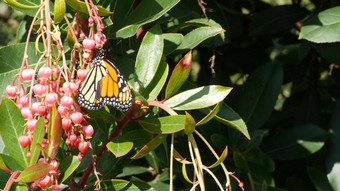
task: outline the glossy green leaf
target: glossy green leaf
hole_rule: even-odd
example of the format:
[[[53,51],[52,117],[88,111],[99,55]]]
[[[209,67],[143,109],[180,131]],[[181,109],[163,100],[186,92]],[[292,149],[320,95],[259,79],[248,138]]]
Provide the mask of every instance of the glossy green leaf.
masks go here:
[[[151,133],[158,134],[158,133],[163,134],[169,134],[177,132],[183,130],[185,126],[185,122],[186,118],[185,115],[177,115],[173,116],[169,116],[156,118],[143,120],[138,121],[141,126],[147,131]]]
[[[23,13],[32,17],[36,14],[41,3],[41,1],[39,0],[5,0],[4,2],[8,5],[14,9],[19,11]],[[54,3],[50,2],[51,8],[53,8],[53,4]]]
[[[123,189],[123,191],[155,191],[155,189],[153,188],[148,184],[144,181],[133,176],[130,180],[130,184],[128,186]]]
[[[260,66],[249,76],[246,82],[242,87],[242,91],[236,92],[238,98],[234,100],[231,106],[242,118],[246,123],[249,129],[257,129],[261,127],[270,116],[276,103],[278,96],[280,92],[283,79],[283,73],[281,65],[277,63],[268,63]]]
[[[162,33],[161,29],[159,25],[157,25],[151,29],[146,34],[144,37],[141,45],[137,55],[135,67],[135,73],[137,78],[137,82],[136,82],[140,87],[136,90],[140,90],[146,88],[150,83],[154,77],[162,57],[163,47],[164,46],[163,39],[161,33]]]
[[[271,156],[276,159],[283,160],[290,160],[297,159],[309,156],[314,153],[320,150],[324,145],[329,135],[327,132],[315,125],[301,125],[303,126],[298,126],[287,129],[279,132],[272,136],[267,144],[269,148],[267,153]]]
[[[109,180],[105,180],[100,182],[101,188],[102,191],[119,191],[126,187],[129,183],[129,182],[125,180],[115,179],[111,179]],[[90,186],[86,188],[85,191],[91,191],[95,190],[95,186]]]
[[[192,62],[192,51],[189,51],[177,64],[174,69],[169,80],[167,87],[166,86],[165,97],[166,99],[170,97],[176,93],[187,79],[189,76],[191,70]]]
[[[40,155],[41,150],[41,146],[44,135],[44,131],[45,119],[44,117],[41,117],[38,121],[34,130],[33,138],[32,141],[31,146],[31,150],[30,163],[28,164],[32,165],[36,163],[37,162]]]
[[[2,157],[2,155],[5,155],[1,153],[0,154],[0,169],[4,169],[2,170],[7,169],[7,167]],[[8,157],[10,157],[9,155]]]
[[[125,155],[130,152],[133,147],[133,142],[129,141],[127,141],[123,138],[118,137],[109,142],[106,146],[115,156],[116,158],[121,157]]]
[[[143,130],[131,130],[133,131],[128,131],[128,132],[123,134],[122,136],[125,140],[133,142],[134,147],[138,147],[143,146],[149,142],[152,138],[152,135]]]
[[[307,167],[307,172],[310,179],[315,187],[318,191],[331,191],[333,190],[329,183],[327,178],[326,173],[323,172],[316,168],[312,167]]]
[[[185,112],[185,124],[184,133],[187,135],[189,135],[193,133],[195,129],[196,125],[196,123],[193,117],[187,112]]]
[[[331,135],[329,143],[329,148],[326,154],[325,159],[325,163],[327,174],[328,180],[333,190],[340,190],[340,179],[339,175],[340,169],[340,155],[339,157],[340,149],[340,136],[339,138],[340,130],[340,99],[338,99],[336,103],[336,106],[333,112],[333,114],[330,123],[330,129]]]
[[[218,85],[209,85],[211,86],[206,86],[193,89],[180,93],[170,98],[163,103],[175,110],[190,110],[203,108],[211,106],[216,104],[220,102],[225,99],[232,89],[233,88],[220,86]]]
[[[193,19],[185,22],[185,25],[192,26],[192,24],[195,24],[199,26],[206,26],[213,27],[222,28],[222,26],[218,23],[216,22],[212,19],[203,18],[199,18],[197,19]]]
[[[0,94],[3,95],[7,95],[5,90],[7,85],[11,84],[13,80],[15,75],[19,73],[23,58],[24,55],[25,43],[19,43],[21,44],[17,44],[5,46],[0,48],[0,61],[1,65],[0,70],[0,82],[1,80],[0,89]],[[28,45],[27,54],[29,55],[28,60],[29,65],[32,69],[33,68],[41,55],[36,53],[36,51],[34,47],[34,43],[29,43]],[[28,86],[27,82],[23,85]]]
[[[88,14],[88,10],[86,5],[85,2],[76,0],[66,0],[67,5],[69,5],[73,10],[78,11],[85,14]],[[113,13],[107,10],[101,6],[99,5],[97,5],[98,11],[99,16],[107,16],[113,14]]]
[[[54,23],[57,24],[62,21],[64,16],[66,12],[66,5],[65,0],[55,0],[54,13]]]
[[[37,164],[30,166],[23,170],[19,176],[17,177],[18,181],[25,182],[25,183],[32,182],[39,179],[44,177],[48,174],[49,170],[53,168],[53,166],[49,164]]]
[[[161,60],[155,75],[154,77],[148,86],[143,92],[143,97],[144,95],[145,99],[151,100],[155,100],[159,94],[163,87],[167,78],[169,70],[169,67],[167,63],[166,62],[166,58],[163,56]]]
[[[223,164],[223,162],[227,156],[228,152],[228,147],[225,147],[225,148],[218,160],[216,162],[207,168],[214,168],[221,164],[222,162]]]
[[[141,166],[125,166],[120,174],[117,175],[118,178],[136,175],[147,173],[152,173],[152,170],[148,168]]]
[[[340,6],[337,6],[323,11],[314,16],[304,23],[299,36],[299,39],[304,39],[317,43],[321,43],[340,42],[340,33],[339,35],[338,29],[340,26]]]
[[[115,23],[116,24],[112,26],[115,27],[121,26],[124,21],[127,17],[131,11],[135,0],[126,0],[122,1],[115,1],[113,6],[113,23]]]
[[[61,117],[55,106],[53,106],[50,115],[51,116],[50,118],[48,126],[48,138],[49,142],[48,149],[48,156],[53,159],[54,159],[57,154],[62,137],[63,130],[62,129]]]
[[[214,117],[214,119],[239,131],[240,132],[249,139],[250,139],[250,137],[247,126],[241,117],[231,108],[226,104],[223,104],[219,111]],[[199,110],[206,114],[213,111],[209,111],[206,109],[202,109],[204,110]]]
[[[190,32],[184,36],[184,38],[181,44],[176,48],[176,52],[179,51],[185,51],[190,50],[194,48],[199,44],[205,40],[209,38],[213,37],[219,34],[224,32],[224,30],[223,28],[211,27],[201,27],[196,29],[195,29]]]
[[[9,168],[10,170],[15,171],[23,170],[23,169],[20,165],[19,166],[16,162],[12,157],[6,154],[0,154],[1,159],[4,164],[2,164],[2,167],[5,163],[5,167]]]
[[[24,126],[26,121],[22,116],[20,110],[14,102],[8,98],[3,96],[1,100],[0,107],[0,125],[1,123],[0,134],[1,136],[6,148],[10,155],[22,168],[26,168],[28,165],[28,160],[26,154],[29,148],[24,148],[20,145],[18,141],[19,137],[23,135]]]
[[[155,137],[146,145],[141,149],[132,157],[130,158],[133,159],[138,159],[143,157],[148,153],[155,149],[166,139],[167,135],[163,134],[164,135],[160,134]]]
[[[201,109],[203,113],[207,113],[207,115],[201,120],[197,123],[197,126],[202,125],[208,122],[215,117],[216,114],[218,113],[224,102],[221,102],[219,103],[215,106],[213,110],[208,109],[210,108],[205,108]]]
[[[17,8],[24,9],[36,9],[40,7],[39,5],[35,5],[31,6],[32,5],[27,5],[23,4],[18,1],[14,0],[6,0],[5,2],[9,5]]]
[[[182,30],[186,28],[193,27],[209,27],[220,28],[224,28],[220,25],[221,24],[216,22],[211,18],[196,18],[184,22],[178,26],[174,29],[172,30],[178,32],[176,31]],[[223,32],[219,34],[219,35],[223,43],[225,40],[225,36],[224,32]],[[213,2],[209,2],[209,4],[211,3]]]
[[[77,168],[79,166],[80,162],[77,156],[72,156],[72,155],[67,157],[62,160],[59,166],[59,169],[61,173],[61,175],[59,179],[60,183],[64,182]]]
[[[121,26],[119,26],[119,30],[110,37],[117,38],[128,38],[136,34],[137,30],[142,26],[147,23],[153,22],[154,21],[159,18],[167,12],[179,2],[181,0],[143,0],[137,7],[134,11],[132,11],[130,15],[126,16],[123,22],[121,22]]]
[[[282,32],[287,30],[293,27],[295,23],[301,20],[309,14],[308,10],[297,5],[283,5],[281,6],[277,6],[271,7],[255,15],[255,17],[253,21],[250,25],[250,29],[253,34],[256,35],[272,34]]]
[[[182,34],[178,33],[164,33],[162,34],[164,41],[164,52],[167,56],[168,55],[174,51],[182,42],[184,38],[184,37]]]

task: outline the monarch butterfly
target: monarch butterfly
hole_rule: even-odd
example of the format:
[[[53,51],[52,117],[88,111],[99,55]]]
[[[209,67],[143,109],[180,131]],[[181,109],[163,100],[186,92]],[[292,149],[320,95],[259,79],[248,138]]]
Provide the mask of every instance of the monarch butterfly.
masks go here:
[[[131,90],[128,85],[126,81],[111,61],[105,58],[105,49],[100,49],[97,54],[92,60],[92,66],[81,86],[78,93],[78,101],[80,105],[90,110],[97,110],[105,105],[109,105],[113,106],[122,111],[127,111],[131,107],[132,103],[132,97]]]

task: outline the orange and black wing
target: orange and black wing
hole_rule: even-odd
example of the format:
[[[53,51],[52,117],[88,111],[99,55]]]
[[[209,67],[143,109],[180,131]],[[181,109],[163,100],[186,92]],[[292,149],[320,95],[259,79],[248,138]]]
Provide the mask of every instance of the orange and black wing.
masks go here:
[[[113,106],[122,111],[127,111],[132,105],[132,97],[131,90],[123,76],[121,75],[119,71],[114,65],[112,62],[106,59],[104,59],[99,62],[101,66],[106,68],[106,72],[107,74],[102,77],[100,81],[98,81],[97,89],[96,94],[96,99],[100,102],[105,105],[109,105]]]
[[[97,110],[103,107],[103,103],[102,103],[96,98],[96,94],[98,90],[98,83],[103,77],[103,76],[107,75],[106,70],[105,68],[99,65],[95,64],[93,64],[93,65],[84,81],[83,82],[80,89],[79,88],[78,97],[78,101],[80,105],[90,110]]]

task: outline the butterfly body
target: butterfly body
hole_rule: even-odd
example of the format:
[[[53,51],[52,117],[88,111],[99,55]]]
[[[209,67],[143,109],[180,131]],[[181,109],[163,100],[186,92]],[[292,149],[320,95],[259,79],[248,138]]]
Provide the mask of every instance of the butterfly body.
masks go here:
[[[78,100],[79,104],[86,108],[90,110],[97,110],[105,105],[109,105],[113,106],[122,111],[127,111],[131,107],[132,103],[132,97],[131,90],[128,85],[126,81],[119,71],[111,61],[105,58],[105,50],[100,50],[96,56],[92,60],[92,66],[87,76],[83,82],[79,90],[78,95]]]

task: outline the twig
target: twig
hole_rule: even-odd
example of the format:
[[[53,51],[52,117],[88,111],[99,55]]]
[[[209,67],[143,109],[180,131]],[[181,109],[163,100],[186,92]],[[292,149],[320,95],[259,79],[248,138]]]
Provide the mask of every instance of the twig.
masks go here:
[[[206,10],[205,5],[208,5],[202,0],[197,0],[198,4],[200,7],[203,13],[205,18],[208,18],[206,14]]]

